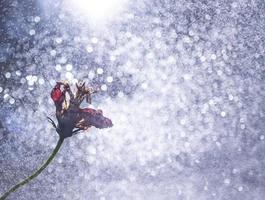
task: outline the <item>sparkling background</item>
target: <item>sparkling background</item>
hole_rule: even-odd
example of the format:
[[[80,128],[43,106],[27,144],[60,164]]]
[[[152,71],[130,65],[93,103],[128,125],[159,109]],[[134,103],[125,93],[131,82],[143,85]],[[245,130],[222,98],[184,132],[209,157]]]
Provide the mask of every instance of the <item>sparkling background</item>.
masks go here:
[[[265,193],[265,63],[264,53],[265,49],[265,2],[261,0],[217,0],[213,1],[173,0],[125,0],[117,7],[100,19],[90,15],[79,7],[73,6],[69,0],[24,1],[2,0],[0,4],[0,144],[0,194],[4,192],[18,181],[30,174],[47,158],[55,145],[58,137],[55,131],[46,120],[46,116],[54,117],[55,108],[49,97],[50,91],[57,80],[67,80],[72,84],[81,79],[102,90],[93,97],[93,107],[102,109],[105,114],[113,120],[114,128],[99,130],[93,129],[66,140],[59,154],[49,167],[36,179],[10,196],[12,200],[45,199],[84,200],[212,200],[263,200]]]

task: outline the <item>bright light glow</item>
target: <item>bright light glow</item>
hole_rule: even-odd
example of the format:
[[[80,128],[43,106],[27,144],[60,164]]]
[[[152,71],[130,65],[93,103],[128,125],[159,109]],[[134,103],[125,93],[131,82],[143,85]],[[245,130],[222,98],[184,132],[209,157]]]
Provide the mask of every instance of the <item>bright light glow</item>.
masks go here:
[[[118,14],[126,1],[127,0],[68,0],[68,8],[69,8],[75,13],[79,13],[87,17],[95,22],[96,21],[103,21]]]

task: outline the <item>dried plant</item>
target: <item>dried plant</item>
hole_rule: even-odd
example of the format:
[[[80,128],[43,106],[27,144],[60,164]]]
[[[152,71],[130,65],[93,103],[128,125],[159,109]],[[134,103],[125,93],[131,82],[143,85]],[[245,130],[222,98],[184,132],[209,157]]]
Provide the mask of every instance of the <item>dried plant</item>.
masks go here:
[[[0,197],[0,200],[3,200],[7,198],[9,194],[10,194],[36,177],[47,167],[54,158],[58,152],[65,138],[70,137],[74,135],[83,130],[87,130],[89,127],[93,126],[97,128],[105,128],[112,127],[113,125],[111,120],[103,116],[102,110],[97,110],[89,108],[80,108],[81,103],[86,99],[87,103],[91,103],[91,95],[97,91],[92,88],[85,86],[85,82],[79,82],[76,86],[77,90],[75,96],[73,93],[68,83],[66,82],[57,82],[51,93],[51,98],[53,99],[56,109],[56,116],[58,123],[57,125],[52,119],[48,117],[49,122],[53,125],[59,135],[59,139],[55,148],[52,153],[46,161],[38,170],[28,177],[14,186]],[[65,94],[69,94],[69,99],[68,101]]]

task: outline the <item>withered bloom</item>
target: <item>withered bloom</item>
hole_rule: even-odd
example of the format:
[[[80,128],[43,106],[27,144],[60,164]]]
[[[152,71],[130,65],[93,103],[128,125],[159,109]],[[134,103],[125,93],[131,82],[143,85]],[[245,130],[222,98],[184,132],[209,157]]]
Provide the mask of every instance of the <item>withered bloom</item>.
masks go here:
[[[28,177],[14,186],[0,197],[0,200],[5,200],[8,196],[10,194],[20,187],[26,184],[33,179],[39,175],[49,164],[54,158],[58,152],[65,138],[70,137],[74,135],[80,131],[85,130],[92,126],[102,129],[103,128],[107,128],[113,126],[112,121],[104,116],[102,111],[89,108],[80,108],[81,103],[86,99],[87,103],[91,103],[91,94],[96,92],[93,89],[85,86],[85,83],[76,84],[77,90],[75,96],[72,92],[70,88],[68,83],[57,82],[51,93],[51,97],[53,100],[56,107],[56,117],[58,122],[57,126],[52,119],[48,117],[49,120],[56,129],[56,130],[59,135],[59,139],[55,148],[50,156],[46,161],[38,170]]]
[[[91,103],[91,94],[96,93],[93,89],[85,86],[85,83],[80,83],[76,84],[77,90],[75,96],[69,87],[68,83],[58,82],[51,92],[51,97],[55,103],[56,109],[56,117],[58,122],[57,126],[53,121],[51,121],[56,129],[61,138],[66,138],[71,136],[82,130],[85,130],[92,126],[102,129],[103,128],[107,128],[113,126],[112,121],[104,116],[102,110],[97,110],[89,108],[80,108],[80,104],[86,99],[88,103]],[[69,96],[69,101],[66,100],[66,94],[70,95]]]

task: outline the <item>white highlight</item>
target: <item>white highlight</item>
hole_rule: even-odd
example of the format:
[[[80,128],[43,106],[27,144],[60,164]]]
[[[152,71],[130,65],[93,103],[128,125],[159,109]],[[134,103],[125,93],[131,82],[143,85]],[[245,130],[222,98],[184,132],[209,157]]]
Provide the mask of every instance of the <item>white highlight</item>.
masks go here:
[[[121,11],[121,9],[126,1],[127,0],[67,0],[67,7],[71,9],[75,13],[73,14],[78,13],[87,17],[92,21],[90,22],[98,22],[104,20],[109,19],[117,14]]]

